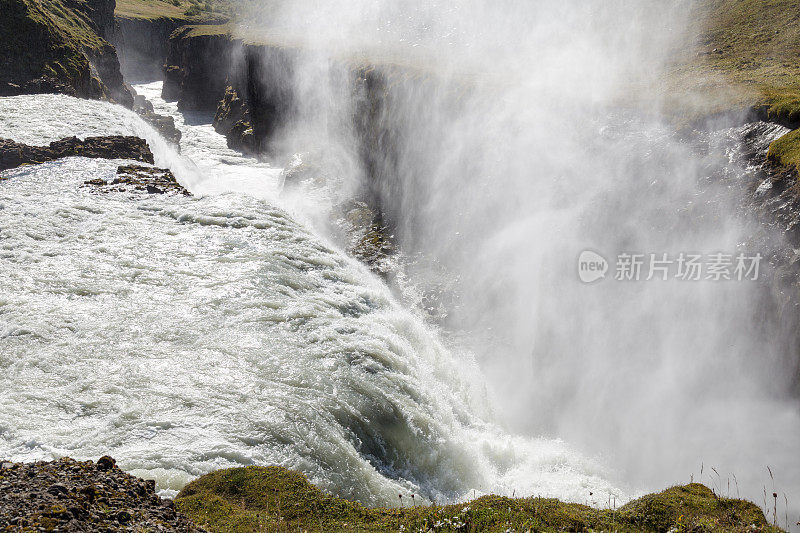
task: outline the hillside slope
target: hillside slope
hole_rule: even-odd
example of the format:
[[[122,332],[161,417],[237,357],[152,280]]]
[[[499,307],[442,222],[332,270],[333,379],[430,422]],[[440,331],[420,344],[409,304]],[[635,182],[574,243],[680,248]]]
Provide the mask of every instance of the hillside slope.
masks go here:
[[[0,43],[0,95],[46,92],[56,92],[91,98],[105,98],[131,107],[134,99],[124,86],[115,50],[104,37],[113,31],[114,0],[0,0],[0,34],[4,35]]]
[[[703,0],[695,3],[691,19],[695,22],[689,33],[697,38],[691,49],[694,55],[679,64],[674,73],[675,79],[688,80],[697,87],[715,94],[725,93],[729,98],[717,101],[718,110],[735,107],[754,107],[761,118],[780,123],[792,129],[800,127],[800,0]],[[794,132],[774,143],[770,150],[770,160],[779,167],[800,168],[800,135]]]

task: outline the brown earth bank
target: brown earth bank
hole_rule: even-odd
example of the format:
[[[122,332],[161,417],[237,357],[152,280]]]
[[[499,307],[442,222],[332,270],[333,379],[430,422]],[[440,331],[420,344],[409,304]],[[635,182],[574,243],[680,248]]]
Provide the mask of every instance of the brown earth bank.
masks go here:
[[[311,484],[302,474],[279,467],[250,467],[219,470],[198,478],[183,489],[174,501],[160,498],[155,492],[155,483],[137,478],[120,470],[111,457],[105,456],[96,461],[77,461],[67,458],[49,462],[22,463],[0,462],[0,531],[29,531],[234,532],[405,532],[612,531],[773,532],[782,531],[775,525],[771,525],[760,508],[749,501],[722,497],[703,485],[695,483],[644,496],[619,507],[600,509],[549,498],[510,498],[498,496],[485,496],[460,504],[441,506],[416,503],[412,494],[401,495],[395,508],[371,508],[326,494]]]
[[[32,146],[6,139],[0,139],[0,171],[9,169],[28,164],[38,164],[66,157],[78,157],[116,159],[130,159],[152,164],[154,160],[153,155],[146,141],[138,137],[124,136],[107,136],[103,137],[87,137],[84,141],[74,137],[65,138],[51,143],[47,146]]]

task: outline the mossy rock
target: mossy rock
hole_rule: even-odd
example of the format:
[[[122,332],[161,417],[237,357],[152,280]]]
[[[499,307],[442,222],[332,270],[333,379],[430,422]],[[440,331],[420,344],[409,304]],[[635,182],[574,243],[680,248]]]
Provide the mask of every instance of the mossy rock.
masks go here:
[[[115,50],[102,36],[114,31],[113,0],[50,0],[43,2],[32,0],[0,0],[0,33],[3,37],[0,41],[0,91],[6,94],[17,94],[47,92],[62,92],[88,98],[107,98],[130,107],[133,98],[123,85]],[[41,80],[51,80],[43,84]]]
[[[779,138],[770,144],[768,152],[768,159],[773,165],[793,169],[797,172],[800,171],[800,129],[796,129]]]
[[[717,497],[709,488],[699,484],[675,487],[637,499],[616,510],[601,509],[544,498],[510,498],[498,496],[485,496],[464,504],[441,506],[409,506],[410,495],[406,495],[403,508],[370,508],[326,494],[309,483],[304,475],[283,468],[252,466],[215,471],[188,484],[176,498],[176,507],[198,524],[213,532],[298,531],[317,532],[478,531],[482,532],[521,531],[650,531],[654,532],[679,531],[781,531],[769,525],[760,509],[752,502]]]
[[[766,110],[766,118],[768,120],[782,124],[793,129],[800,127],[800,89],[790,88],[786,88],[782,90],[765,90]]]
[[[21,83],[43,76],[50,76],[67,82],[74,87],[79,88],[88,81],[89,67],[88,59],[79,50],[77,41],[66,39],[60,32],[55,19],[37,5],[23,0],[0,0],[0,32],[4,36],[0,43],[0,81],[6,82]]]

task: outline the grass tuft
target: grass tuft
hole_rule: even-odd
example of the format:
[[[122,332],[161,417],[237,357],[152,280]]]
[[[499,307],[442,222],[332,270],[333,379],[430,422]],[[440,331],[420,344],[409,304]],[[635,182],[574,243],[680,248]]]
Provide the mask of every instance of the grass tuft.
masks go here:
[[[303,475],[283,468],[251,466],[217,471],[202,477],[187,485],[176,498],[176,507],[199,525],[220,533],[296,531],[317,532],[474,532],[539,531],[543,532],[600,530],[625,532],[654,531],[757,531],[774,532],[780,530],[770,525],[759,507],[744,500],[721,498],[708,488],[698,483],[675,487],[637,499],[618,509],[599,509],[549,498],[511,498],[499,496],[484,496],[463,504],[440,506],[405,505],[397,508],[371,508],[326,494],[309,483]]]

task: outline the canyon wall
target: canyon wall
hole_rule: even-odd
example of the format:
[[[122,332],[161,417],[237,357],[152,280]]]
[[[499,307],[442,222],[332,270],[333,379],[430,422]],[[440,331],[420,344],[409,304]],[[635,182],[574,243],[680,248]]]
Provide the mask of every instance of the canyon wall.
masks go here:
[[[1,0],[0,32],[5,36],[0,43],[0,96],[31,93],[61,93],[90,98],[104,98],[131,108],[134,98],[124,85],[119,63],[114,47],[109,42],[114,29],[115,0],[92,0],[85,2],[69,2],[65,0],[55,0],[45,3],[28,0]]]

